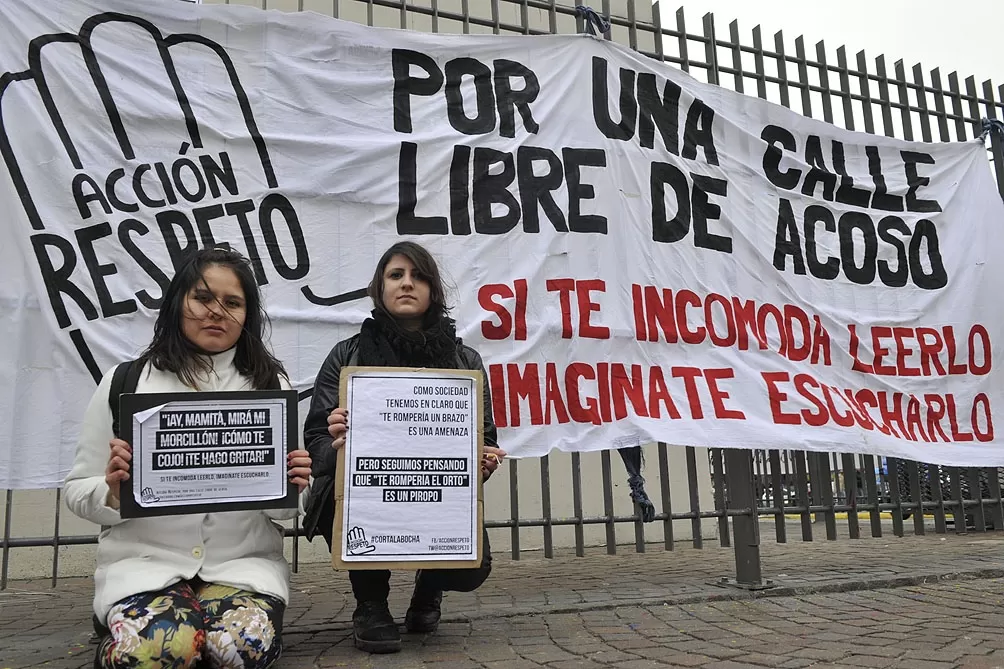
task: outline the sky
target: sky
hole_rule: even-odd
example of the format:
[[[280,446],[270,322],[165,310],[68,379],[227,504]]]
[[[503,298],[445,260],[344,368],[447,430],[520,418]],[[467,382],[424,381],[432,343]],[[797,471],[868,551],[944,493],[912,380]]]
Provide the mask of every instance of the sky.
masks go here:
[[[782,29],[793,53],[795,36],[804,35],[807,49],[814,54],[817,41],[824,40],[830,53],[845,44],[851,59],[863,48],[873,64],[875,55],[884,54],[889,68],[897,59],[903,59],[909,73],[917,62],[922,64],[926,75],[935,67],[940,67],[944,83],[949,72],[958,71],[962,82],[968,75],[975,75],[978,89],[982,91],[982,82],[990,78],[996,86],[1004,85],[1004,56],[1000,53],[1001,34],[1004,29],[1004,4],[1001,0],[979,3],[937,0],[842,0],[834,3],[810,0],[659,0],[665,26],[674,25],[676,11],[681,5],[685,9],[689,32],[700,32],[701,19],[708,11],[715,14],[718,35],[728,35],[728,23],[738,19],[742,42],[752,44],[751,31],[757,24],[761,25],[765,41],[772,45],[774,33]]]

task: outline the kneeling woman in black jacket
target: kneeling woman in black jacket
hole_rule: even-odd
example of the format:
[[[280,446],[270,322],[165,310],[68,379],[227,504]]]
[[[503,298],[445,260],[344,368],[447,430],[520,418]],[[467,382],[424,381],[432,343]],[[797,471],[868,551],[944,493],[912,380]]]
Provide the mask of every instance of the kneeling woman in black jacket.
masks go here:
[[[376,366],[484,370],[480,355],[456,337],[455,323],[447,314],[445,292],[437,265],[427,250],[413,242],[398,242],[382,255],[368,289],[375,307],[358,334],[335,345],[317,374],[310,410],[305,422],[304,443],[312,457],[314,479],[303,525],[309,539],[320,532],[332,549],[333,499],[336,453],[344,444],[348,426],[346,409],[338,407],[340,371],[345,366]],[[349,575],[357,606],[353,615],[354,641],[358,649],[378,653],[397,652],[401,646],[400,633],[387,605],[390,572],[385,570],[352,570]],[[408,632],[431,633],[439,626],[442,591],[473,591],[485,581],[492,567],[487,533],[483,534],[483,561],[478,569],[419,571],[405,623]],[[497,431],[493,422],[487,375],[484,380],[484,457],[481,476],[485,481],[495,470],[506,453],[497,447]]]

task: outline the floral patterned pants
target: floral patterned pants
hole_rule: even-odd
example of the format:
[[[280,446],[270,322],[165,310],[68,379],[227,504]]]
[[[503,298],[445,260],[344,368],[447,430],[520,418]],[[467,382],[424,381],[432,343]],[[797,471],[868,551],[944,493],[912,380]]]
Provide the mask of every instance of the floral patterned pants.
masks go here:
[[[99,644],[95,664],[97,669],[135,669],[160,668],[182,669],[210,667],[217,669],[264,669],[272,665],[281,655],[281,626],[285,605],[280,599],[220,585],[194,580],[175,584],[161,591],[138,594],[122,600],[110,610],[107,620],[109,632]]]

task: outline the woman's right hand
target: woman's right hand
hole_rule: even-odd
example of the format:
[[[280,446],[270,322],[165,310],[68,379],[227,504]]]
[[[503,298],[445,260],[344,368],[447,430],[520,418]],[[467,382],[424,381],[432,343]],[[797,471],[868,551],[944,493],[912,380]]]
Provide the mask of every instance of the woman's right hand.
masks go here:
[[[336,451],[345,445],[346,435],[348,428],[348,411],[343,408],[334,408],[328,416],[328,432],[333,440],[332,446]]]
[[[121,482],[129,479],[131,468],[131,446],[125,441],[118,439],[114,439],[109,442],[111,452],[106,470],[105,480],[109,488],[109,500],[116,509],[120,500],[120,486]]]

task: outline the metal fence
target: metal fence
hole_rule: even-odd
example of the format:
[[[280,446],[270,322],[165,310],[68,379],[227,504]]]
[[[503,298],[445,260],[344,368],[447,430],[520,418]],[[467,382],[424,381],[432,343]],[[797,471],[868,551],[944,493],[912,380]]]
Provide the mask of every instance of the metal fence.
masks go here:
[[[645,447],[657,471],[648,470],[648,490],[657,511],[652,521],[644,523],[639,506],[621,494],[610,452],[558,454],[538,459],[506,462],[499,501],[485,515],[494,540],[505,539],[513,560],[537,547],[548,558],[567,548],[580,557],[596,546],[612,554],[619,549],[618,529],[631,528],[634,551],[671,550],[683,540],[699,550],[709,536],[736,550],[736,582],[747,587],[762,586],[759,546],[762,535],[784,543],[793,534],[808,542],[821,533],[827,540],[861,537],[863,522],[873,537],[889,531],[900,537],[911,527],[914,533],[1004,529],[999,471],[946,468],[866,455],[681,448],[659,444]],[[809,54],[802,36],[791,44],[779,31],[766,46],[760,27],[753,28],[749,43],[734,20],[724,31],[712,15],[704,15],[699,33],[688,29],[682,7],[670,26],[664,25],[658,2],[650,8],[646,0],[594,0],[593,8],[611,20],[610,38],[710,83],[771,100],[806,115],[854,130],[926,141],[959,141],[981,136],[983,118],[1004,118],[1004,88],[913,65],[858,53],[851,59],[843,46],[832,52],[820,41]],[[369,24],[430,31],[541,34],[582,30],[582,21],[572,3],[549,0],[256,0],[242,3],[269,9],[310,10]],[[46,501],[52,531],[12,532],[16,504],[26,493],[5,493],[0,588],[7,587],[12,550],[51,550],[51,579],[54,587],[60,574],[60,556],[71,548],[96,543],[97,535],[61,534],[60,492],[54,490]],[[991,132],[988,156],[1004,196],[1004,164],[1001,137]],[[295,524],[286,530],[294,567],[298,564],[302,540]]]

